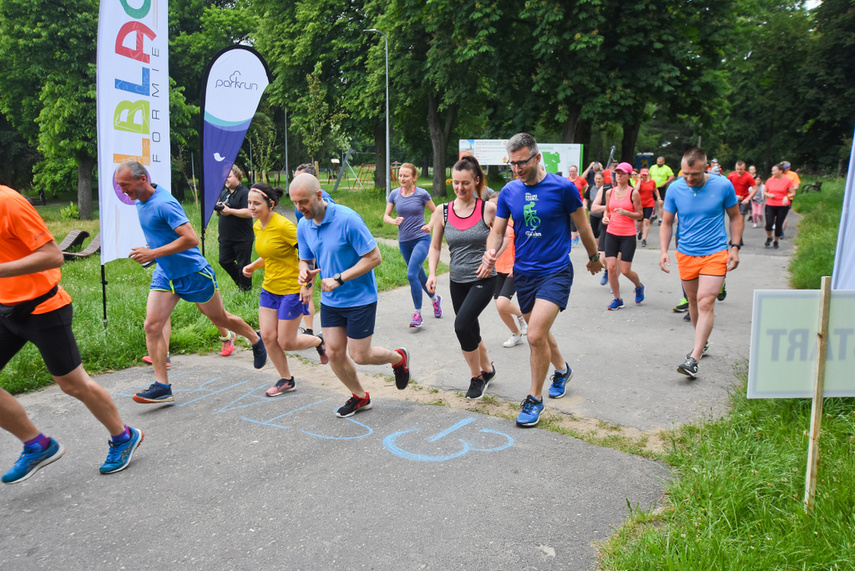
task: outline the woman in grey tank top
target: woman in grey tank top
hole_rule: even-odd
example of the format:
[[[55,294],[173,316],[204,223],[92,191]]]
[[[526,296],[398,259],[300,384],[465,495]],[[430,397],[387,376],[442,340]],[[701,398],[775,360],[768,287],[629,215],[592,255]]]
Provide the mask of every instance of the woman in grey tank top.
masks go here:
[[[426,288],[432,293],[436,291],[436,275],[443,235],[448,243],[450,254],[450,292],[455,315],[455,332],[471,374],[470,385],[466,395],[466,399],[481,399],[495,376],[495,368],[490,360],[485,344],[480,334],[479,315],[490,303],[495,286],[496,274],[494,269],[490,277],[483,279],[476,277],[496,211],[495,203],[484,201],[485,176],[475,157],[467,156],[460,159],[452,168],[452,178],[456,199],[438,208],[431,220],[432,239],[429,254],[429,275]]]

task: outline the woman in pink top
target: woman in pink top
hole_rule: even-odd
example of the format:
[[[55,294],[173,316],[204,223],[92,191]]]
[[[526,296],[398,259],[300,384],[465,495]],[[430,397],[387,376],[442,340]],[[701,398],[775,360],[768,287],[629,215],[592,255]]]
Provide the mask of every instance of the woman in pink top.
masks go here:
[[[624,162],[615,167],[614,174],[616,185],[606,194],[606,211],[602,222],[607,223],[605,251],[609,282],[615,297],[608,307],[609,310],[619,310],[625,306],[620,294],[617,256],[621,255],[620,272],[633,282],[635,289],[635,302],[639,305],[644,299],[644,286],[636,272],[631,269],[631,264],[636,248],[636,228],[635,221],[642,219],[643,213],[639,193],[628,183],[632,168],[629,163]]]
[[[765,247],[773,245],[775,249],[779,248],[779,240],[783,233],[783,226],[789,210],[791,199],[796,195],[792,180],[785,176],[783,167],[779,164],[772,167],[772,176],[766,182],[765,189],[766,205],[765,209],[766,219],[766,224],[765,228],[767,236]],[[774,244],[771,236],[774,225]]]

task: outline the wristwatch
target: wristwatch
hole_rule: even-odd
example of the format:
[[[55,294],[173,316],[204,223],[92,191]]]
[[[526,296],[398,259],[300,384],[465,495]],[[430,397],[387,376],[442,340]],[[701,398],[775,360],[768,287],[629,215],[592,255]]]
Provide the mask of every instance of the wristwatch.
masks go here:
[[[599,252],[592,256],[589,256],[589,260],[592,262],[596,262],[600,260],[600,256]]]
[[[732,242],[732,241],[730,242],[729,243],[730,247],[736,247],[738,251],[741,250],[742,244],[737,244]]]
[[[340,285],[344,285],[344,281],[341,273],[336,273],[333,277],[333,279],[339,283]]]

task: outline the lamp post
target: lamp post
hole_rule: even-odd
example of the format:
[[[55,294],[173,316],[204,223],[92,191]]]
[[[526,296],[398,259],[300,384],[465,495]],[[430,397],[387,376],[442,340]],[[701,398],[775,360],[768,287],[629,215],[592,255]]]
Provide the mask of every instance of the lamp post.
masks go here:
[[[389,101],[389,55],[388,38],[385,33],[375,28],[363,30],[369,32],[375,32],[380,34],[384,37],[385,43],[385,62],[386,84],[386,98],[385,102],[386,124],[386,141],[385,150],[386,158],[385,175],[386,187],[385,191],[387,200],[391,192],[391,183],[390,179],[391,175],[390,154],[390,124]]]

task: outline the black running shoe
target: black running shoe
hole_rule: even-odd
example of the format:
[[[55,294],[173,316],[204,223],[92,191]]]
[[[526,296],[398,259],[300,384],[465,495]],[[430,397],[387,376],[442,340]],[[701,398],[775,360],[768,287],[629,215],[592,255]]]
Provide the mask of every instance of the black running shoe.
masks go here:
[[[367,410],[372,407],[370,399],[370,395],[366,392],[366,396],[363,398],[359,397],[354,394],[345,404],[336,411],[335,415],[341,418],[346,418],[354,415],[358,411]]]
[[[404,390],[409,383],[411,378],[409,366],[409,355],[407,349],[403,348],[399,348],[394,350],[403,357],[402,361],[397,365],[393,365],[393,369],[395,377],[396,385],[399,390]]]
[[[488,383],[481,374],[477,377],[473,377],[470,381],[470,386],[466,394],[465,398],[469,400],[475,400],[480,399],[484,396]]]

